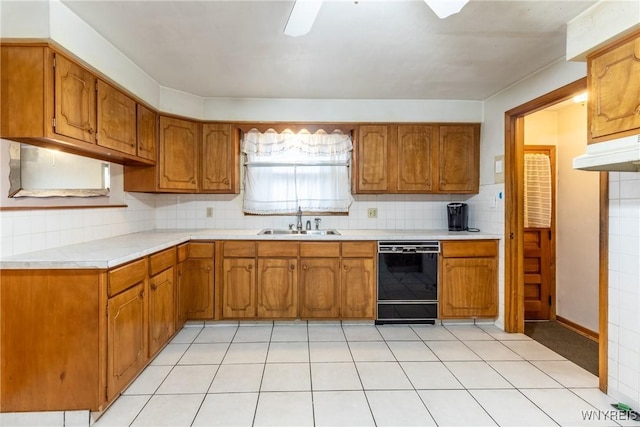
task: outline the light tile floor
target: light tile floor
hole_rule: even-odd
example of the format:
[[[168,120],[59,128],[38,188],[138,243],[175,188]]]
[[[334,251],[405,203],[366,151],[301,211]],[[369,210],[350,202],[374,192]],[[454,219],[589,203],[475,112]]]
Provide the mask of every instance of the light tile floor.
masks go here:
[[[522,334],[507,334],[493,325],[387,325],[295,322],[277,323],[187,325],[93,425],[98,426],[478,426],[498,425],[511,426],[638,425],[633,421],[611,421],[613,400],[597,390],[598,378]],[[89,413],[73,412],[23,414],[0,414],[0,425],[85,426],[89,424]]]

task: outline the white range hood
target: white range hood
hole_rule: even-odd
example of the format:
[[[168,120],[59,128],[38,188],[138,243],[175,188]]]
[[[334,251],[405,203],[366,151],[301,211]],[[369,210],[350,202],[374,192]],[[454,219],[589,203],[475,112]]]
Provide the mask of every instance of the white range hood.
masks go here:
[[[576,169],[590,171],[607,171],[636,172],[640,172],[640,134],[630,136],[604,142],[589,144],[586,149],[586,153],[573,159],[573,168]]]

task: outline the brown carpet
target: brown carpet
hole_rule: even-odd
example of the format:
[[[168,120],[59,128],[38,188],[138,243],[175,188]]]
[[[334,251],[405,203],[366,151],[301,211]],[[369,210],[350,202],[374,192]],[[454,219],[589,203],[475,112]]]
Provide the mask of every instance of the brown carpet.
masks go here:
[[[540,343],[597,376],[598,376],[598,343],[554,321],[525,322],[525,334]]]

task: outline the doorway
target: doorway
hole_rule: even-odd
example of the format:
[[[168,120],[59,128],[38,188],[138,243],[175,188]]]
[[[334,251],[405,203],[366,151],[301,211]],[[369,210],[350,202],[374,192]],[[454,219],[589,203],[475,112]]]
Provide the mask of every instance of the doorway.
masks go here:
[[[506,173],[505,190],[505,331],[524,333],[525,307],[524,251],[525,245],[524,220],[523,216],[524,204],[523,184],[524,170],[524,117],[548,107],[571,98],[575,95],[586,90],[586,77],[512,109],[505,113],[505,169]],[[608,262],[607,258],[608,218],[608,173],[599,173],[599,188],[593,190],[599,192],[599,275],[598,298],[599,364],[598,368],[601,390],[606,392],[607,370],[607,278]]]

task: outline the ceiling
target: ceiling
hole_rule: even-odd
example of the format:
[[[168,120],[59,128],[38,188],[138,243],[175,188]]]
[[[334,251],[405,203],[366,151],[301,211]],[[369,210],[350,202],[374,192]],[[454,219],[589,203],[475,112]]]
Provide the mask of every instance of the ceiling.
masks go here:
[[[293,38],[284,35],[283,31],[294,1],[233,1],[61,0],[74,12],[163,86],[205,97],[338,99],[434,99],[483,100],[565,55],[566,23],[596,2],[571,0],[505,0],[497,1],[471,0],[460,13],[441,20],[421,0],[393,1],[368,0],[352,1],[325,1],[309,34]]]

